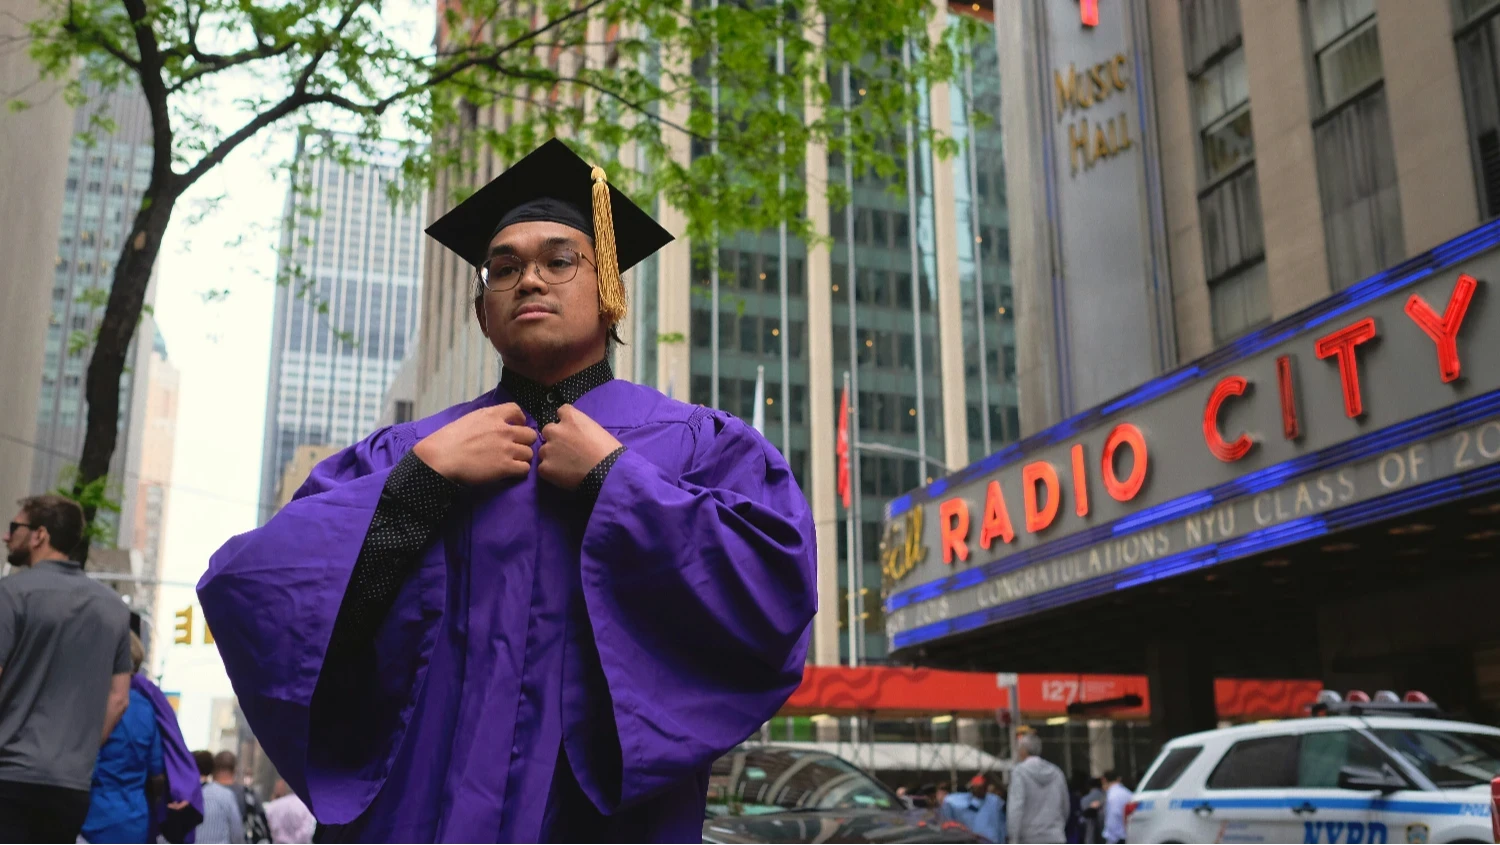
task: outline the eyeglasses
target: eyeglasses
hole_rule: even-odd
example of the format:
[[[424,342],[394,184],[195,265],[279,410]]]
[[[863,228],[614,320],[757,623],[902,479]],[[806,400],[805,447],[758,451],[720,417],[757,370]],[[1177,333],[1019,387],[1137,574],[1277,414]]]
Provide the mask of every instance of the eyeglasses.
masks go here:
[[[9,534],[13,534],[20,528],[34,529],[36,526],[30,524],[13,521],[9,523]]]
[[[504,292],[515,288],[524,276],[529,265],[535,264],[539,278],[548,285],[561,285],[570,282],[575,278],[582,263],[594,263],[574,250],[566,248],[555,248],[541,253],[536,259],[529,261],[510,254],[491,257],[476,270],[477,279],[484,289],[493,292]]]

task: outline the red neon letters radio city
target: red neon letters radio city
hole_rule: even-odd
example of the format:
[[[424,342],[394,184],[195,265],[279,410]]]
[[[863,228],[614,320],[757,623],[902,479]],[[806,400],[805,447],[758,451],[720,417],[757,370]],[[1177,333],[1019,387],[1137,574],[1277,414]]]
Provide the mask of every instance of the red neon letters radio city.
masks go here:
[[[1478,285],[1475,277],[1461,274],[1441,315],[1418,294],[1411,294],[1403,310],[1415,326],[1434,343],[1439,376],[1445,384],[1459,379],[1462,371],[1456,340]],[[1129,502],[1139,493],[1147,477],[1150,454],[1141,428],[1125,421],[1113,426],[1094,465],[1105,492],[1116,501]],[[1378,335],[1374,318],[1364,317],[1315,339],[1315,357],[1337,366],[1342,388],[1344,412],[1352,419],[1364,414],[1359,374],[1359,349]],[[1246,432],[1228,438],[1219,426],[1220,411],[1227,402],[1248,392],[1252,383],[1240,374],[1222,376],[1211,391],[1202,414],[1202,434],[1208,452],[1227,464],[1246,458],[1256,443]],[[1056,520],[1063,481],[1052,462],[1040,460],[1023,465],[1021,497],[1025,530],[1032,535],[1045,530]],[[970,504],[957,495],[939,504],[939,537],[943,560],[947,564],[970,559]],[[1017,535],[999,481],[989,481],[977,543],[986,551],[997,541],[1011,544]],[[1280,403],[1283,437],[1294,442],[1301,437],[1293,357],[1284,354],[1276,359],[1277,396]],[[1089,512],[1089,458],[1082,443],[1072,444],[1069,483],[1076,515],[1084,518]],[[1117,472],[1117,459],[1123,452],[1131,452],[1130,471],[1123,479]]]

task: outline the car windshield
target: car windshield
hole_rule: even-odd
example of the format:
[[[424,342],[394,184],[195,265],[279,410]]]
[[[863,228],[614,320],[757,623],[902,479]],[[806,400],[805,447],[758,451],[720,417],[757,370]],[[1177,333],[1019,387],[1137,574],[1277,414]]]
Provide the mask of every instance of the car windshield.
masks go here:
[[[1495,735],[1423,728],[1419,729],[1376,729],[1373,734],[1417,768],[1440,788],[1461,788],[1488,783],[1500,773],[1500,736]]]
[[[895,794],[866,773],[840,758],[818,751],[770,747],[737,749],[716,760],[711,771],[707,800],[707,814],[711,817],[754,815],[791,811],[847,810],[852,809],[895,809],[903,806]]]

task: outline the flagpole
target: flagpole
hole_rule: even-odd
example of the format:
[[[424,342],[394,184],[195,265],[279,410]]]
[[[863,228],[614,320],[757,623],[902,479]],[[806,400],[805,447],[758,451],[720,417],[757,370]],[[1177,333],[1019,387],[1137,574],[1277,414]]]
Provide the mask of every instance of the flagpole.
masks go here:
[[[720,408],[720,326],[721,320],[720,307],[719,228],[715,223],[711,236],[710,276],[711,296],[711,368],[710,407]],[[719,82],[717,76],[717,18],[718,0],[711,0],[710,7],[714,16],[713,33],[710,62],[711,108],[713,115],[713,132],[710,142],[710,155],[716,158],[718,153],[717,123],[719,108]]]
[[[850,666],[857,666],[859,662],[858,633],[857,570],[859,561],[856,555],[856,525],[855,518],[856,508],[852,505],[858,502],[859,491],[851,488],[849,492],[851,506],[845,508],[848,623],[848,660]],[[852,427],[845,416],[846,435],[846,458],[851,464],[859,459],[853,447]],[[851,383],[851,374],[847,369],[843,375],[843,386],[846,404],[848,402]]]
[[[862,563],[862,538],[858,527],[861,523],[862,488],[860,454],[856,446],[859,440],[860,421],[858,381],[857,370],[859,357],[856,284],[857,278],[855,240],[854,186],[852,162],[853,150],[846,149],[843,156],[844,178],[850,201],[845,207],[845,235],[846,247],[848,328],[850,353],[848,377],[850,406],[848,433],[850,461],[850,481],[853,523],[855,527],[849,548],[851,560]],[[843,130],[846,141],[853,134],[849,115],[852,108],[851,66],[846,62],[842,69],[842,104],[844,108]],[[849,589],[855,595],[860,583],[860,569],[854,567]],[[859,620],[852,614],[850,619],[851,633],[859,629]]]
[[[789,309],[788,294],[788,224],[783,220],[778,227],[779,259],[778,264],[780,319],[779,323],[780,347],[780,384],[782,451],[787,462],[792,462],[790,427]],[[778,150],[781,158],[778,162],[779,177],[778,188],[778,200],[786,195],[787,177],[784,159],[786,151],[786,143],[783,135],[778,144]],[[776,70],[778,78],[778,88],[782,89],[785,72],[785,37],[779,34],[776,44]],[[779,115],[786,111],[786,99],[784,89],[778,92],[777,110]],[[784,25],[785,7],[779,10],[778,25]]]
[[[757,365],[757,377],[754,395],[752,417],[752,427],[763,436],[765,427],[765,416],[764,409],[765,405],[764,376],[765,366]]]

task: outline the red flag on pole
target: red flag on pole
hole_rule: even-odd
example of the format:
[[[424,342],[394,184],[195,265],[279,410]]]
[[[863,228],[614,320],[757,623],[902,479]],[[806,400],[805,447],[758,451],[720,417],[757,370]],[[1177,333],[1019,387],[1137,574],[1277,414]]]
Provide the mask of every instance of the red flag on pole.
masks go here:
[[[837,438],[836,453],[838,457],[837,491],[845,508],[849,508],[851,504],[850,475],[850,442],[848,421],[849,409],[848,390],[847,386],[842,392],[837,428]]]

